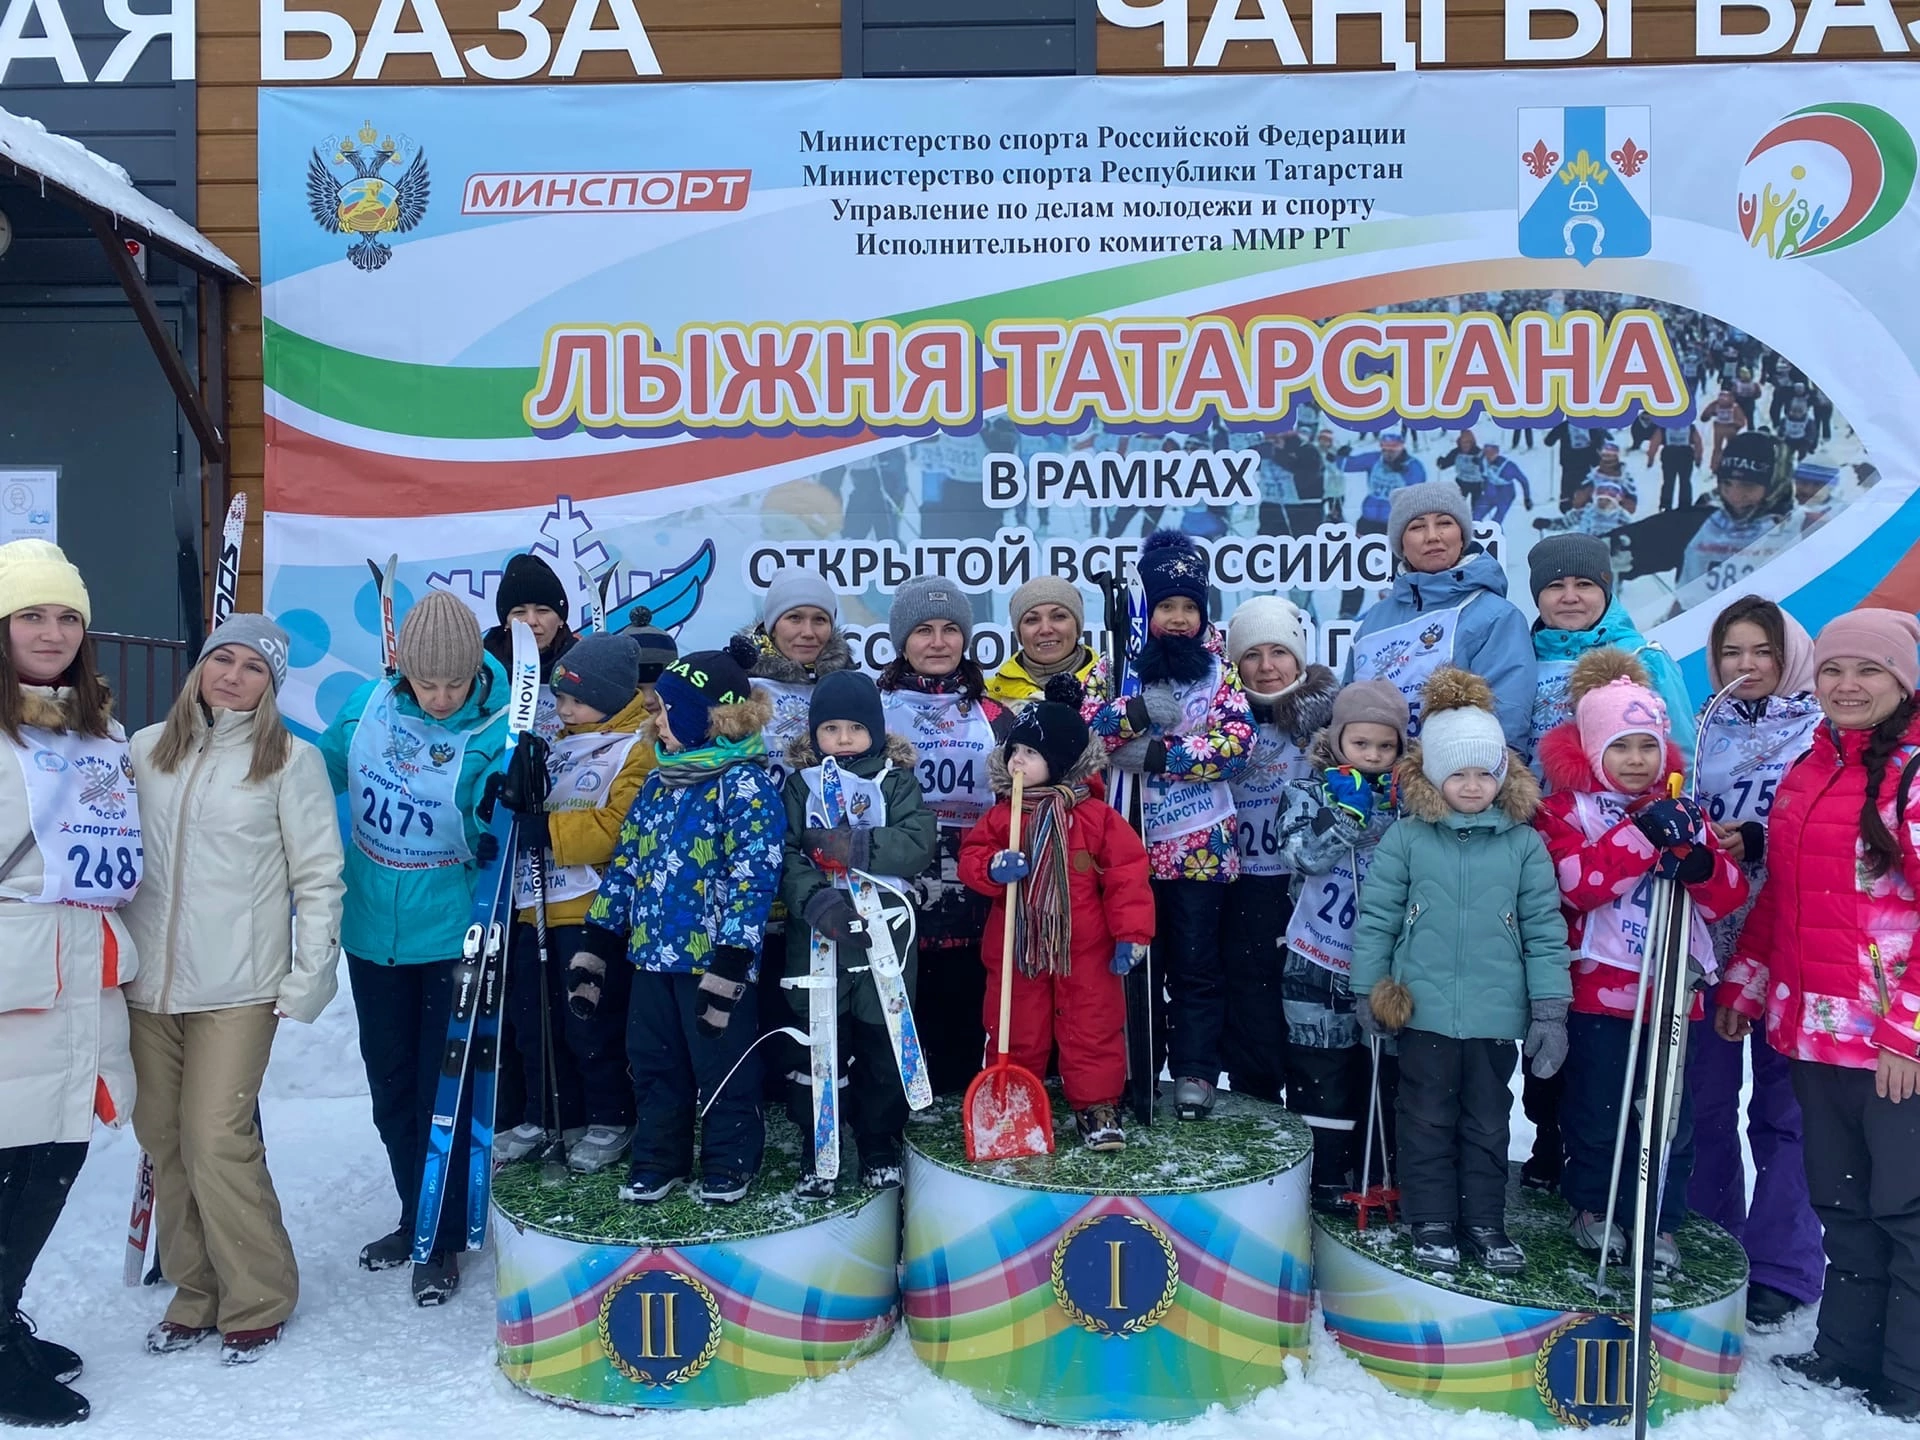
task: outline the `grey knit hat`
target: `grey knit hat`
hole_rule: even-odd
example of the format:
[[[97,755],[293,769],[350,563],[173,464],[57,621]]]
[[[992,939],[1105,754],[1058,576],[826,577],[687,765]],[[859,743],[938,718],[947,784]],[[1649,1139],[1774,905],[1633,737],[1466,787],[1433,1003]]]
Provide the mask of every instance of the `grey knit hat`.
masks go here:
[[[677,642],[671,633],[651,623],[651,613],[643,609],[636,616],[637,623],[629,625],[623,634],[635,643],[638,663],[637,680],[642,685],[655,683],[664,669],[678,659]],[[637,618],[643,613],[644,619]]]
[[[277,693],[284,684],[288,673],[290,640],[287,632],[263,615],[252,613],[233,613],[209,635],[202,647],[199,658],[203,660],[215,650],[226,645],[238,645],[254,651],[268,664],[273,689]]]
[[[1387,726],[1399,733],[1404,751],[1410,715],[1407,700],[1393,684],[1384,680],[1360,680],[1345,685],[1336,696],[1329,725],[1332,741],[1337,754],[1341,733],[1347,725],[1358,723],[1375,723]]]
[[[483,665],[484,653],[479,625],[470,609],[450,592],[429,589],[409,610],[399,630],[396,659],[400,672],[410,680],[460,681],[474,677]]]
[[[918,576],[904,583],[896,590],[888,619],[889,632],[896,653],[904,653],[904,641],[919,625],[938,619],[949,620],[960,628],[964,642],[970,642],[974,622],[970,598],[953,579],[935,576]]]
[[[1028,611],[1045,604],[1057,605],[1068,610],[1073,615],[1076,626],[1085,627],[1084,600],[1078,588],[1069,581],[1050,575],[1036,577],[1016,589],[1009,602],[1008,611],[1009,623],[1017,630],[1020,621]]]
[[[1402,536],[1408,525],[1417,517],[1430,514],[1448,514],[1459,522],[1464,540],[1472,540],[1472,513],[1467,497],[1454,480],[1429,481],[1400,488],[1392,493],[1387,530],[1388,541],[1394,556],[1404,559]]]
[[[763,598],[762,624],[769,632],[785,613],[802,606],[813,606],[822,610],[831,618],[838,619],[837,597],[825,578],[817,572],[791,568],[781,570],[769,585]]]
[[[591,634],[577,641],[552,667],[549,684],[556,695],[568,695],[610,718],[630,706],[639,687],[638,648],[630,634]]]
[[[1609,545],[1604,539],[1591,535],[1568,533],[1544,538],[1536,542],[1529,554],[1530,589],[1536,603],[1547,586],[1560,579],[1579,578],[1590,580],[1611,596],[1615,580]]]

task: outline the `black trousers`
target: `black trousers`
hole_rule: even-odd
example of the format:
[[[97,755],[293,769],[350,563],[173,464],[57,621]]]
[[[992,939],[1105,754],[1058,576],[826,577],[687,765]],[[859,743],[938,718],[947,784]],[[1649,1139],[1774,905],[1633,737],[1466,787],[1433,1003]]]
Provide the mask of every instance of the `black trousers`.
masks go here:
[[[900,1164],[909,1109],[886,1025],[860,1022],[843,1006],[837,1021],[842,1128],[853,1135],[862,1167]],[[813,1167],[811,1087],[807,1084],[789,1083],[786,1111],[803,1136],[802,1159],[805,1170]]]
[[[1564,1146],[1560,1124],[1560,1111],[1564,1089],[1563,1071],[1544,1080],[1528,1071],[1523,1078],[1523,1112],[1536,1128],[1530,1163],[1533,1170],[1556,1183],[1564,1164]]]
[[[509,1009],[519,1041],[519,1059],[525,1098],[518,1111],[505,1108],[504,1087],[500,1115],[533,1124],[555,1123],[563,1130],[587,1125],[626,1126],[633,1124],[633,1089],[625,1051],[627,1012],[634,968],[622,959],[609,964],[602,982],[600,1002],[594,1014],[584,1019],[572,1013],[568,1003],[566,978],[569,959],[580,947],[583,926],[558,926],[548,930],[548,962],[543,976],[538,960],[537,932],[532,924],[516,925],[509,974]],[[551,1044],[557,1104],[545,1100],[548,1088],[543,1042],[541,980],[546,988],[546,1042]]]
[[[782,1100],[793,1076],[807,1074],[806,1051],[788,1036],[772,1033],[788,1027],[806,1029],[804,996],[796,1007],[793,993],[780,984],[787,965],[787,924],[785,920],[768,925],[762,947],[758,981],[753,983],[757,993],[757,1033],[765,1038],[757,1048],[763,1100],[770,1106]]]
[[[1805,1164],[1812,1206],[1822,1226],[1827,1267],[1815,1348],[1824,1356],[1905,1386],[1920,1388],[1920,1096],[1896,1105],[1876,1096],[1874,1071],[1794,1060],[1791,1080],[1802,1110]]]
[[[632,1152],[631,1175],[659,1177],[691,1175],[698,1106],[711,1100],[711,1108],[700,1125],[700,1163],[703,1174],[758,1174],[764,1147],[759,1054],[745,1053],[757,1032],[757,991],[750,982],[734,1007],[728,1026],[716,1037],[701,1036],[696,1027],[698,975],[635,971],[627,1015],[626,1046],[633,1079],[637,1128]]]
[[[348,955],[348,965],[359,1030],[359,1042],[369,1084],[374,1123],[385,1148],[401,1207],[400,1226],[410,1233],[414,1228],[422,1175],[452,1000],[453,960],[404,965],[379,963]],[[453,1163],[449,1164],[435,1249],[464,1250],[466,1240],[467,1138],[471,1125],[472,1083],[464,1087],[454,1129]]]
[[[1286,1106],[1308,1123],[1313,1143],[1312,1184],[1348,1187],[1358,1184],[1366,1165],[1367,1120],[1372,1092],[1371,1054],[1366,1045],[1327,1049],[1292,1043],[1286,1053]],[[1399,1067],[1394,1056],[1382,1054],[1380,1068],[1382,1129],[1374,1135],[1370,1175],[1377,1184],[1383,1172],[1382,1156],[1393,1154]]]
[[[6,1323],[19,1308],[28,1279],[61,1213],[90,1148],[86,1142],[50,1143],[0,1148],[0,1323]]]
[[[1156,972],[1165,984],[1168,1069],[1175,1080],[1195,1077],[1216,1085],[1221,1072],[1221,1043],[1227,1007],[1220,943],[1221,923],[1225,897],[1231,886],[1201,881],[1153,879],[1151,883],[1156,908],[1157,932],[1154,942]]]
[[[1410,1224],[1437,1222],[1503,1227],[1511,1101],[1509,1084],[1518,1054],[1514,1041],[1482,1038],[1460,1039],[1408,1028],[1398,1036],[1400,1081],[1397,1099],[1397,1158],[1402,1217]]]
[[[1689,448],[1666,444],[1661,451],[1662,482],[1659,507],[1662,511],[1677,508],[1685,509],[1692,505],[1692,478],[1695,468],[1694,456]]]
[[[1285,1088],[1288,1041],[1282,989],[1286,952],[1286,933],[1293,907],[1287,877],[1243,875],[1226,889],[1220,933],[1223,980],[1228,999],[1220,1052],[1232,1091],[1278,1103]]]
[[[1631,1022],[1624,1018],[1574,1013],[1568,1017],[1569,1054],[1562,1072],[1564,1091],[1559,1114],[1566,1159],[1561,1178],[1561,1194],[1574,1209],[1604,1216],[1631,1038]],[[1677,1130],[1669,1151],[1657,1227],[1664,1233],[1674,1232],[1687,1216],[1686,1198],[1694,1160],[1691,1104],[1682,1066]],[[1628,1120],[1626,1144],[1616,1201],[1617,1223],[1627,1230],[1639,1189],[1634,1158],[1638,1133],[1638,1106],[1651,1048],[1650,1035],[1643,1035],[1633,1091],[1635,1113]]]

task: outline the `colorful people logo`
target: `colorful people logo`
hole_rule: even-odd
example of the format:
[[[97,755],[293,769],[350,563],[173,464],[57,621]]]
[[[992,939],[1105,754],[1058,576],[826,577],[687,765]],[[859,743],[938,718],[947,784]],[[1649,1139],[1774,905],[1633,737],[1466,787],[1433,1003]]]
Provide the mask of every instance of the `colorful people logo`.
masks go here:
[[[1898,120],[1881,109],[1855,102],[1810,106],[1786,116],[1759,139],[1747,157],[1738,186],[1738,222],[1750,245],[1774,259],[1811,255],[1858,243],[1880,230],[1903,208],[1912,191],[1916,170],[1915,142]]]

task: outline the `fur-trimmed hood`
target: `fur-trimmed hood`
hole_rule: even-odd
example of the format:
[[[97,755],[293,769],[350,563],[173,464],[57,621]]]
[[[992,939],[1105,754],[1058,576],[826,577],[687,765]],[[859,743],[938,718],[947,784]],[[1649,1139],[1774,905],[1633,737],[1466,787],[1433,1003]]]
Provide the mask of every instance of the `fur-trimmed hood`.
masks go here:
[[[1579,704],[1590,693],[1622,678],[1651,691],[1652,686],[1648,671],[1636,657],[1611,647],[1591,650],[1576,663],[1569,677],[1569,693],[1574,717],[1544,734],[1535,750],[1549,792],[1606,793],[1616,789],[1604,776],[1597,773],[1584,752],[1578,725]],[[1687,758],[1669,735],[1664,742],[1666,773],[1686,773]]]
[[[1107,749],[1099,736],[1090,734],[1087,746],[1065,776],[1054,783],[1071,784],[1090,782],[1107,764]],[[998,745],[988,754],[987,771],[991,792],[998,797],[1009,797],[1011,793],[1011,777],[1006,764],[1004,745]],[[1092,793],[1099,794],[1097,787]]]
[[[785,761],[790,771],[797,772],[820,764],[822,758],[814,743],[811,730],[805,730],[796,735],[787,748]],[[916,747],[903,736],[889,731],[881,758],[900,768],[910,768],[917,763],[918,753]]]
[[[773,701],[767,692],[756,687],[748,700],[730,704],[715,705],[709,710],[708,735],[709,740],[740,741],[760,732],[771,722],[774,711]]]
[[[1453,814],[1440,789],[1425,774],[1421,765],[1421,748],[1417,740],[1395,767],[1402,809],[1409,817],[1439,824]],[[1521,756],[1509,748],[1507,754],[1508,772],[1495,797],[1495,807],[1517,825],[1530,825],[1542,797],[1539,784]],[[1476,817],[1465,817],[1463,824]]]
[[[80,730],[83,718],[80,713],[76,691],[70,687],[50,687],[20,684],[22,710],[21,723],[26,726],[56,732]],[[102,720],[112,718],[112,698],[109,692]]]
[[[1339,688],[1339,678],[1327,667],[1312,663],[1291,687],[1270,701],[1263,701],[1248,689],[1246,696],[1253,718],[1257,724],[1272,724],[1283,734],[1298,742],[1305,742],[1325,728],[1329,722],[1334,698]]]
[[[787,657],[775,647],[770,636],[762,626],[756,623],[737,632],[737,637],[745,640],[755,648],[755,660],[749,671],[750,678],[793,684],[813,684],[824,675],[854,667],[854,661],[844,634],[836,623],[812,668],[804,666]]]

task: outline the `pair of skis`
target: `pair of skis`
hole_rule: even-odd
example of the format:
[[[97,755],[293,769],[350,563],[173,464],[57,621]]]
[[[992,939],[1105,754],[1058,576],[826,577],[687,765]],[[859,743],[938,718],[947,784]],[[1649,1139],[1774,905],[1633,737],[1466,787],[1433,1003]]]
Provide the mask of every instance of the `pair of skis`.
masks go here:
[[[1130,1108],[1139,1124],[1153,1125],[1159,1064],[1154,1035],[1154,1002],[1157,994],[1151,946],[1145,959],[1124,977],[1125,1033]],[[1137,568],[1129,563],[1123,576],[1106,575],[1098,578],[1105,598],[1105,619],[1109,643],[1109,668],[1116,698],[1124,700],[1141,692],[1137,661],[1147,640],[1148,608]],[[1109,802],[1137,832],[1144,833],[1142,776],[1115,769],[1109,771]]]
[[[243,490],[232,497],[222,525],[222,541],[216,569],[211,611],[211,629],[216,630],[230,618],[237,604],[237,588],[248,500]],[[146,1277],[146,1259],[151,1237],[154,1197],[153,1165],[150,1155],[143,1150],[139,1156],[123,1264],[123,1283],[130,1287],[139,1286]]]
[[[479,868],[469,926],[454,971],[454,992],[423,1168],[413,1241],[412,1261],[425,1264],[434,1252],[453,1155],[457,1115],[471,1075],[472,1103],[468,1165],[466,1249],[480,1249],[485,1243],[490,1204],[498,1041],[505,982],[505,939],[511,912],[517,820],[511,811],[497,805],[489,826],[496,845],[491,859]],[[537,711],[540,673],[538,645],[526,624],[514,622],[504,770],[522,737],[532,732]]]

